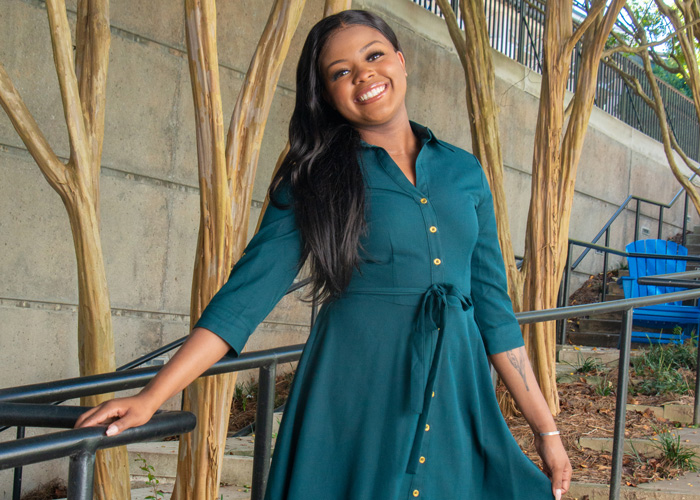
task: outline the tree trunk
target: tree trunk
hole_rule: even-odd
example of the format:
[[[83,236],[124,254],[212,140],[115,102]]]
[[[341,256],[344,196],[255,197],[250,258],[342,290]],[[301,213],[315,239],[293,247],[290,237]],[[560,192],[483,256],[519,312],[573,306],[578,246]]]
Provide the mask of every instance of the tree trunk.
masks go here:
[[[624,0],[613,0],[604,15],[605,0],[595,0],[591,6],[588,15],[574,33],[572,26],[572,4],[565,2],[547,2],[546,9],[543,71],[533,157],[533,174],[525,251],[524,311],[555,308],[567,251],[569,225],[577,168],[585,134],[592,109],[600,57],[613,25],[624,4]],[[558,414],[559,408],[555,369],[556,353],[556,331],[554,322],[527,325],[524,329],[525,341],[539,384],[553,414]],[[563,140],[561,139],[564,122],[564,101],[572,51],[580,37],[584,37],[582,52],[582,66],[571,113]]]
[[[76,254],[79,293],[78,316],[78,348],[80,376],[113,372],[116,367],[110,305],[99,230],[99,177],[104,128],[105,95],[110,37],[108,2],[104,0],[79,0],[77,10],[75,60],[64,0],[47,0],[46,5],[50,28],[52,46],[70,144],[70,159],[64,165],[54,153],[4,69],[0,64],[0,103],[48,182],[60,196],[68,213]],[[126,448],[120,447],[98,452],[95,467],[95,498],[106,500],[131,498]],[[81,404],[91,406],[112,398],[113,393],[81,398]]]
[[[281,69],[304,5],[304,0],[276,0],[248,72],[232,117],[227,142],[224,141],[216,43],[216,10],[214,0],[186,0],[186,21],[188,52],[195,106],[201,201],[200,228],[193,280],[191,308],[191,324],[195,324],[204,308],[227,279],[235,261],[240,257],[245,247],[252,189],[263,132]],[[196,413],[198,426],[192,433],[182,436],[180,441],[177,479],[172,499],[217,499],[220,474],[232,397],[236,379],[236,373],[198,379],[185,390],[185,409]]]

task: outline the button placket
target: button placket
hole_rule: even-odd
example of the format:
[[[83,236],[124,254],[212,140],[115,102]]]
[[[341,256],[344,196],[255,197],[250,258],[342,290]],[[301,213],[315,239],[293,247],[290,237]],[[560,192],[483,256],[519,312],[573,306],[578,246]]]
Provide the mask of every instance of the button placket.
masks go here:
[[[420,206],[427,235],[427,239],[428,243],[432,282],[442,282],[444,274],[441,266],[442,262],[442,249],[437,228],[437,217],[429,199],[425,197],[415,199]]]

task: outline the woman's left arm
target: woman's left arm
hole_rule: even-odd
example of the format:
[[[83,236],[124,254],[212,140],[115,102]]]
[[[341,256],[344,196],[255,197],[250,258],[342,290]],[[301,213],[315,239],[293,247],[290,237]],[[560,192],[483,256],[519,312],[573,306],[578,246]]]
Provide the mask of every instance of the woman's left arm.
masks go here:
[[[572,472],[571,465],[559,435],[551,435],[543,436],[539,433],[556,432],[556,425],[551,413],[538,385],[533,371],[524,347],[520,347],[491,355],[489,359],[502,379],[534,433],[536,448],[544,464],[544,471],[552,481],[553,494],[557,500],[569,490]]]

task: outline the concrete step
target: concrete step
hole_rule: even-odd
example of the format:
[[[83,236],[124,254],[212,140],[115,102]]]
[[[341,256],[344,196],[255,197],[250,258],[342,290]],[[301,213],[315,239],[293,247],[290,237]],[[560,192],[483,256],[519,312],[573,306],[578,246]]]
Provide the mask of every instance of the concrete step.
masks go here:
[[[612,333],[619,334],[621,327],[621,321],[613,319],[606,319],[591,318],[587,319],[579,319],[579,332],[584,333]]]
[[[624,294],[624,291],[621,285],[615,282],[612,282],[607,284],[607,291],[606,296],[609,294]]]
[[[621,311],[616,311],[618,312],[613,312],[593,315],[588,318],[590,319],[594,319],[613,320],[617,321],[621,323],[623,312]]]
[[[656,481],[649,483],[643,483],[636,487],[622,486],[619,499],[624,500],[700,500],[700,473],[688,473],[681,477],[673,480]],[[563,498],[567,500],[578,500],[582,499],[593,500],[609,500],[609,485],[588,483],[572,482],[569,492]]]
[[[173,481],[176,475],[178,448],[179,443],[175,441],[160,441],[158,442],[138,443],[127,446],[129,461],[130,475],[136,480],[144,480],[146,473],[139,468],[144,464],[136,460],[139,456],[145,459],[149,465],[154,468],[154,475],[162,481]],[[220,481],[223,483],[241,487],[251,484],[253,467],[254,443],[254,436],[245,436],[247,437],[227,438]],[[275,413],[273,419],[273,437],[272,444],[273,450],[281,419],[283,413]]]
[[[695,245],[696,245],[700,246],[700,234],[695,234],[691,233],[686,235],[686,246]]]
[[[620,292],[621,293],[607,293],[606,296],[606,302],[608,301],[621,300],[625,298],[624,293]]]
[[[581,346],[617,348],[619,334],[599,332],[567,332],[567,341],[574,345]]]
[[[617,366],[619,355],[619,350],[615,348],[605,348],[581,346],[562,346],[558,352],[558,364],[564,364],[569,367],[574,366],[580,366],[586,359],[591,358],[598,360],[602,365],[611,366]],[[638,353],[632,352],[631,355],[637,355]]]
[[[664,438],[659,436],[653,436],[649,438],[643,438],[625,439],[624,446],[625,453],[636,453],[651,457],[659,457],[663,454],[660,448],[660,444]],[[676,439],[680,439],[681,446],[697,454],[693,457],[693,462],[696,466],[700,466],[700,430],[691,428],[682,428],[673,430],[670,434],[669,438]],[[581,447],[604,452],[612,452],[613,446],[613,438],[598,438],[582,436],[578,439]],[[698,487],[700,490],[700,483]]]

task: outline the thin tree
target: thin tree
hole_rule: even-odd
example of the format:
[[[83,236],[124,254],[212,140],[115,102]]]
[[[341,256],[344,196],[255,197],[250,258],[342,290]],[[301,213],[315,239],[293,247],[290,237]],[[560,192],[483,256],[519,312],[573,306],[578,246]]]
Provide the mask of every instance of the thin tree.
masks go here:
[[[104,133],[105,97],[110,40],[109,5],[107,0],[78,0],[74,59],[73,46],[64,0],[46,0],[52,47],[70,145],[70,155],[66,162],[62,161],[53,150],[5,70],[0,63],[0,103],[48,182],[59,195],[67,210],[76,253],[79,295],[78,314],[78,355],[81,376],[112,372],[116,368],[110,304],[99,229],[100,217],[100,166]],[[121,447],[98,453],[95,468],[95,497],[106,500],[131,498],[126,449]],[[81,398],[81,405],[93,406],[112,398],[112,393]]]
[[[216,38],[216,0],[186,0],[186,37],[195,111],[200,188],[200,227],[195,262],[191,302],[191,324],[195,324],[206,305],[227,279],[235,261],[239,259],[245,247],[252,191],[263,133],[282,66],[301,15],[305,0],[275,0],[237,100],[225,140],[219,78]],[[194,500],[218,498],[218,488],[231,403],[236,377],[235,373],[198,379],[185,390],[185,409],[197,414],[198,424],[196,430],[180,438],[178,472],[173,498]]]
[[[586,17],[574,31],[572,2],[548,1],[545,5],[544,45],[540,97],[534,147],[530,203],[521,276],[517,276],[508,226],[503,180],[497,108],[493,91],[493,66],[486,28],[483,0],[460,0],[460,8],[465,26],[464,35],[458,28],[455,14],[445,0],[438,0],[465,71],[468,108],[474,152],[486,169],[493,194],[500,241],[510,281],[509,290],[516,309],[522,302],[522,310],[541,310],[555,307],[566,256],[569,226],[577,168],[594,100],[599,61],[606,42],[625,1],[621,0],[593,0]],[[538,381],[552,413],[556,415],[559,411],[555,369],[556,335],[554,322],[527,325],[523,330],[524,340]],[[582,41],[581,64],[575,94],[567,110],[564,104],[572,54],[579,41]],[[567,111],[571,114],[564,127]]]
[[[619,43],[604,53],[604,61],[617,72],[634,91],[654,112],[658,121],[664,151],[673,175],[689,195],[696,210],[700,214],[700,195],[697,188],[680,169],[678,157],[690,171],[700,175],[700,171],[681,147],[669,125],[666,109],[653,65],[659,65],[673,73],[680,74],[692,92],[694,107],[699,124],[700,122],[700,74],[697,56],[697,50],[700,43],[700,1],[693,0],[685,2],[676,2],[675,9],[660,1],[656,2],[658,10],[675,30],[661,40],[650,42],[645,27],[633,9],[626,7],[626,12],[635,29],[631,46],[619,36],[616,37]],[[609,56],[617,52],[636,54],[641,58],[648,85],[646,90],[637,77],[627,72]],[[675,64],[665,60],[657,53],[656,48],[668,42],[673,43],[675,38],[678,43],[680,55],[671,53],[670,57],[675,60]]]

